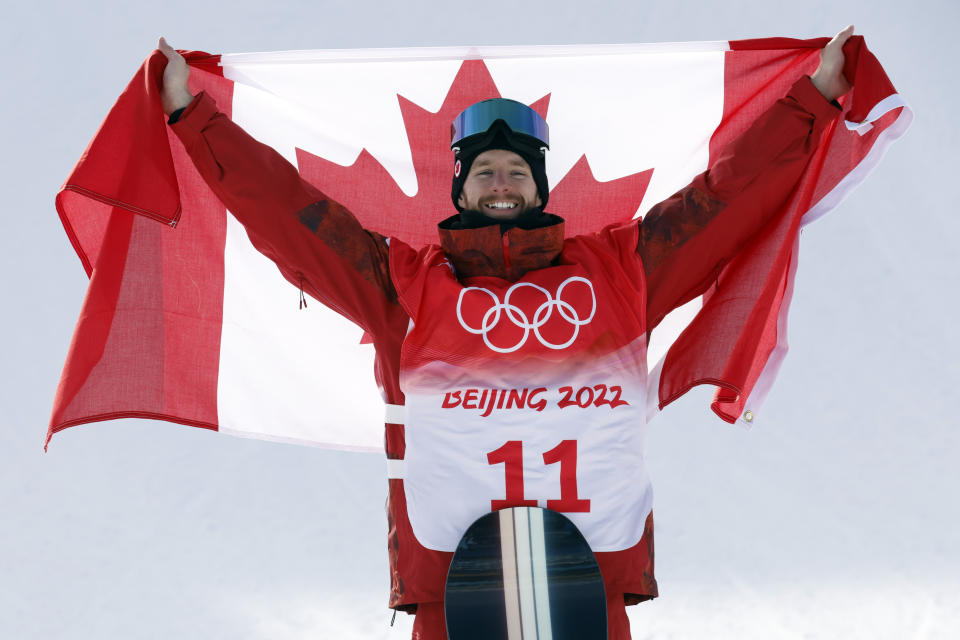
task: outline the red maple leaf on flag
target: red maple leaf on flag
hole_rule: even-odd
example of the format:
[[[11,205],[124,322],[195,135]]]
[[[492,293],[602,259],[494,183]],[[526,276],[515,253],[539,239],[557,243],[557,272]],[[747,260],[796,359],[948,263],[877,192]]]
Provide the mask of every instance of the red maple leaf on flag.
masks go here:
[[[400,95],[397,95],[410,146],[418,187],[415,196],[405,195],[387,170],[364,148],[352,165],[345,166],[333,163],[297,147],[297,160],[302,177],[351,211],[365,227],[400,239],[415,247],[437,242],[436,223],[456,213],[450,194],[454,156],[449,150],[451,121],[463,110],[475,102],[501,96],[483,60],[466,60],[462,64],[439,110],[433,114]],[[629,220],[637,210],[652,176],[652,169],[604,182],[595,179],[585,155],[583,155],[551,191],[547,211],[564,218],[566,235],[571,236],[593,232],[611,223]],[[546,119],[550,93],[529,105]]]

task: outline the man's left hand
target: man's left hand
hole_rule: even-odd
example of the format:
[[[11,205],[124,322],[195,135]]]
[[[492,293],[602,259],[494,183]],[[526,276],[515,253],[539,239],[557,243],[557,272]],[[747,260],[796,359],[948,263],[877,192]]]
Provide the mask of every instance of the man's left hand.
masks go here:
[[[843,73],[843,68],[845,59],[842,49],[843,45],[853,34],[854,26],[850,25],[835,36],[820,52],[820,64],[811,77],[813,84],[827,100],[832,101],[848,92],[852,86]]]

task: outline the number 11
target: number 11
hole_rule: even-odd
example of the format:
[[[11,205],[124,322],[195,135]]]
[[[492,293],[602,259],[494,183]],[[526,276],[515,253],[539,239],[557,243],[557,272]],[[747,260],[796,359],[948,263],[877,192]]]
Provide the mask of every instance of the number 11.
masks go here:
[[[554,448],[542,454],[544,463],[548,465],[560,462],[560,499],[547,500],[547,508],[559,512],[590,512],[590,499],[578,499],[577,474],[577,440],[563,440]],[[491,500],[491,510],[497,510],[509,507],[522,506],[537,506],[537,500],[524,500],[524,490],[522,440],[508,441],[501,447],[487,454],[488,465],[504,463],[506,496],[504,500]]]

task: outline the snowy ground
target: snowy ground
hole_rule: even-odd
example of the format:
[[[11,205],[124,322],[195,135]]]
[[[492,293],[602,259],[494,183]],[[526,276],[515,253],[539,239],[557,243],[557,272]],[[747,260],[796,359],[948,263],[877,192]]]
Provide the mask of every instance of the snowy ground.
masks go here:
[[[956,315],[958,220],[954,195],[957,134],[954,37],[960,13],[953,2],[816,2],[784,7],[763,1],[586,3],[582,2],[464,3],[283,2],[262,6],[243,0],[216,8],[198,2],[111,3],[18,3],[4,11],[3,165],[8,214],[1,239],[4,352],[2,361],[0,457],[0,638],[408,638],[411,618],[400,615],[391,629],[387,600],[383,460],[377,455],[333,452],[225,437],[198,429],[138,421],[103,423],[67,430],[41,453],[52,398],[87,281],[55,214],[53,196],[115,98],[161,33],[177,46],[221,52],[319,48],[465,44],[639,42],[831,35],[853,21],[918,115],[913,126],[863,186],[835,212],[806,231],[791,321],[791,352],[759,423],[749,432],[721,423],[706,409],[708,393],[693,393],[656,420],[651,429],[649,460],[656,490],[657,570],[662,598],[630,609],[635,639],[924,639],[960,637],[960,589],[958,436],[954,411],[960,351],[952,320]]]

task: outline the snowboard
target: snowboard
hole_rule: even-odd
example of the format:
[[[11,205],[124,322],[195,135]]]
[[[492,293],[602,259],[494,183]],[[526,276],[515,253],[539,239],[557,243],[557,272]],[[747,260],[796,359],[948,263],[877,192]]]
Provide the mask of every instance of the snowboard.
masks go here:
[[[569,519],[557,512],[535,507],[514,507],[486,514],[471,525],[461,539],[452,560],[446,581],[444,607],[449,640],[607,640],[607,625],[605,591],[598,564],[584,537]]]

